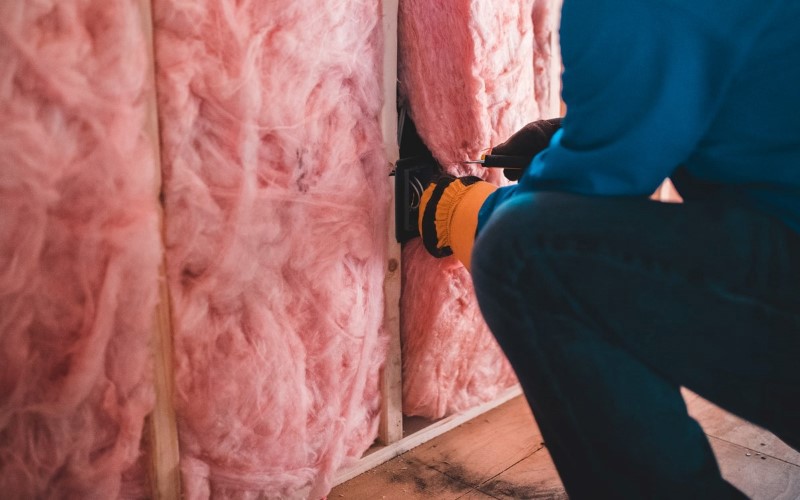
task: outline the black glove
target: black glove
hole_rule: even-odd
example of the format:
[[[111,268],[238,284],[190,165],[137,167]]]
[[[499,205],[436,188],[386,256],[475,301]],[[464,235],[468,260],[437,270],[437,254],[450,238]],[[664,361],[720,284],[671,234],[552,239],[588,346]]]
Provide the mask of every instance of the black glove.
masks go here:
[[[531,122],[515,133],[504,142],[492,148],[491,154],[497,155],[522,156],[532,158],[541,151],[547,148],[553,135],[561,126],[562,117]],[[508,179],[514,181],[519,180],[525,170],[513,169],[504,169],[504,176]]]

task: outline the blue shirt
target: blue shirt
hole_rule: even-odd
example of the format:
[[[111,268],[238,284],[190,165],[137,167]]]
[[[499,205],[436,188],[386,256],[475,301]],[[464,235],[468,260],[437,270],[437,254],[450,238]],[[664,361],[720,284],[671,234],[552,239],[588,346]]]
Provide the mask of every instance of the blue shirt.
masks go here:
[[[479,229],[498,206],[518,192],[553,190],[603,196],[648,196],[669,176],[685,199],[713,199],[747,205],[780,218],[789,226],[800,232],[800,0],[564,0],[560,32],[563,64],[563,98],[568,107],[562,128],[553,138],[549,147],[536,157],[517,185],[498,189],[481,208]]]

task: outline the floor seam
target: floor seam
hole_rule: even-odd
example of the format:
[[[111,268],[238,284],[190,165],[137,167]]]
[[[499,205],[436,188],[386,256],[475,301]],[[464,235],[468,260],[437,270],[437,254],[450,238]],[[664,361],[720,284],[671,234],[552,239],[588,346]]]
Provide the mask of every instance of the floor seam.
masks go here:
[[[443,475],[460,484],[478,492],[496,499],[498,498],[480,489],[480,487],[497,477],[531,456],[545,447],[544,444],[540,444],[540,446],[519,460],[513,463],[501,471],[477,484],[472,484],[465,482],[461,479],[438,469],[433,464],[424,463],[424,465],[438,473]],[[462,497],[457,497],[457,499]]]
[[[453,500],[458,500],[462,498],[471,493],[476,492],[480,493],[496,500],[503,500],[499,498],[489,494],[483,492],[473,487],[470,491],[465,493],[459,497]]]
[[[707,436],[721,441],[738,447],[743,449],[752,451],[755,453],[765,456],[767,456],[775,460],[785,463],[794,467],[800,468],[800,464],[797,464],[773,455],[763,452],[757,450],[733,441],[713,435],[714,434],[705,433]]]
[[[432,465],[426,463],[425,466],[430,469],[440,474],[445,476],[455,482],[472,490],[478,489],[476,486],[463,481],[462,479],[453,476],[442,471],[438,469]],[[461,495],[462,497],[468,493],[468,492],[463,495]],[[460,496],[456,498],[461,498]]]
[[[480,489],[480,487],[488,483],[509,470],[520,463],[527,459],[531,457],[536,453],[547,447],[542,443],[540,443],[537,448],[527,455],[511,465],[502,471],[494,475],[483,481],[478,485],[473,487],[482,493],[488,495],[493,497],[491,498],[498,498]]]

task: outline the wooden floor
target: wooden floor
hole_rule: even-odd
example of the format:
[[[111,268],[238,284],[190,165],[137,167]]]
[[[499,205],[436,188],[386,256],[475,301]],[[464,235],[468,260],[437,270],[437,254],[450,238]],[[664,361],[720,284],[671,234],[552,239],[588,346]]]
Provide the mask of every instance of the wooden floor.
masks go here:
[[[428,499],[444,500],[513,499],[562,499],[567,498],[549,455],[524,399],[518,397],[463,425],[335,488],[328,496],[328,500],[351,499],[359,500]],[[701,424],[708,435],[725,478],[753,499],[800,499],[800,455],[769,433],[723,411],[688,391],[684,395],[691,413]]]

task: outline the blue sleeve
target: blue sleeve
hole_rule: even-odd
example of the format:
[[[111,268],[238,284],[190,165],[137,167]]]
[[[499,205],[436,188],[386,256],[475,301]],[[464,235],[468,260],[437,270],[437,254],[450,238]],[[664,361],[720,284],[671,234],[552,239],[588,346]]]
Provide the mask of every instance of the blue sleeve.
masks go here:
[[[561,130],[553,138],[549,147],[537,156],[516,187],[499,189],[481,212],[480,228],[498,205],[518,191],[555,190],[591,195],[648,196],[684,161],[692,154],[709,126],[756,30],[757,18],[764,18],[765,5],[743,0],[712,2],[705,0],[564,0],[560,32],[563,63],[563,97],[568,109]]]

